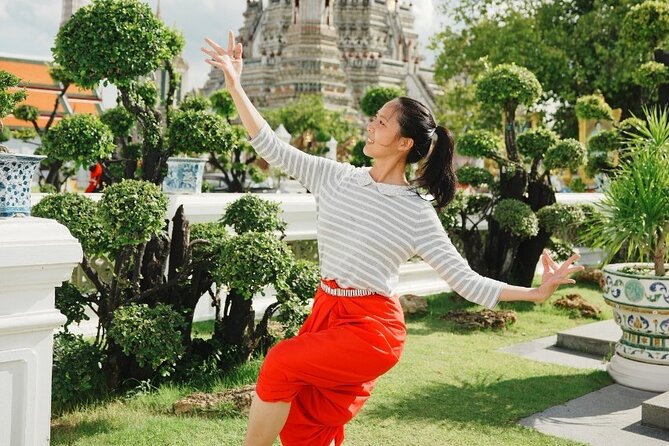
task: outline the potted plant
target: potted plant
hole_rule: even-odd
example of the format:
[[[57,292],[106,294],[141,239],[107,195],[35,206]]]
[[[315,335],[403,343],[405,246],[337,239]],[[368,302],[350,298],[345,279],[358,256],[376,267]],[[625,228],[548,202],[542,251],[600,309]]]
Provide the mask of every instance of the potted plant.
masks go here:
[[[6,146],[0,144],[0,218],[30,215],[31,191],[33,175],[37,166],[44,156],[17,154],[10,153]],[[17,88],[20,80],[10,73],[0,70],[0,134],[4,128],[1,120],[12,112],[16,104],[24,100],[26,96],[25,90]]]
[[[669,122],[667,111],[645,110],[646,121],[627,137],[627,145],[621,154],[621,163],[600,205],[602,212],[587,238],[596,246],[604,248],[609,260],[620,251],[628,259],[636,259],[639,263],[610,264],[604,267],[605,286],[604,295],[607,304],[612,305],[615,320],[623,332],[608,369],[613,378],[623,385],[653,391],[669,391],[669,278],[667,274],[667,234],[669,230]]]
[[[167,174],[163,182],[163,191],[167,193],[201,193],[204,170],[207,159],[187,155],[201,155],[216,151],[216,147],[225,147],[232,136],[230,126],[218,115],[197,108],[186,108],[176,112],[169,128],[169,140],[170,152],[183,155],[168,158],[167,163],[168,169]]]

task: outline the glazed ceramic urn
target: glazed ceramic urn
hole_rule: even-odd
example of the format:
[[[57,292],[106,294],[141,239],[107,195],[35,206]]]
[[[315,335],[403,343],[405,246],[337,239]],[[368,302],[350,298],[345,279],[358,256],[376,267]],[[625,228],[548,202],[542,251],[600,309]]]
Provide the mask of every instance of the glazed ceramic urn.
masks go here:
[[[201,192],[204,173],[204,168],[207,161],[203,159],[195,158],[184,158],[172,157],[167,160],[168,172],[163,182],[163,192],[171,194],[177,194],[181,193],[188,194],[195,194]]]
[[[609,372],[615,380],[621,384],[645,390],[660,392],[669,391],[669,276],[660,277],[652,275],[653,265],[640,263],[610,264],[603,269],[605,283],[604,296],[606,303],[612,307],[615,321],[621,327],[623,334],[615,348],[615,353],[608,368]],[[649,275],[639,274],[640,270],[649,270]]]
[[[36,169],[45,156],[6,153],[2,152],[0,155],[0,218],[5,218],[30,215],[32,179]]]

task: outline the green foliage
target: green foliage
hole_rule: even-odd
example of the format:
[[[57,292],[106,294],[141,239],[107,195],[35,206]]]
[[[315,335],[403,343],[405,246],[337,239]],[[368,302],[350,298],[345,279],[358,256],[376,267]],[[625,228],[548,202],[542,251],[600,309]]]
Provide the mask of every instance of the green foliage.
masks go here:
[[[647,121],[640,134],[629,138],[630,149],[622,159],[618,170],[601,202],[602,215],[599,225],[586,234],[586,238],[593,246],[602,247],[609,255],[609,259],[620,250],[623,244],[627,244],[626,257],[638,261],[655,261],[656,275],[664,275],[664,263],[667,257],[665,235],[669,230],[669,153],[669,118],[666,111],[661,112],[656,109],[646,113]]]
[[[231,130],[229,125],[219,116],[208,112],[192,110],[177,111],[169,128],[169,134],[170,148],[173,153],[202,154],[216,151],[220,151],[224,152],[232,149],[231,142]]]
[[[460,183],[468,184],[474,187],[478,187],[485,184],[491,186],[494,182],[494,177],[487,169],[471,166],[463,166],[457,170],[456,175]]]
[[[292,262],[292,254],[286,244],[277,239],[273,234],[269,233],[247,232],[232,238],[224,245],[219,254],[220,258],[225,260],[218,269],[213,272],[216,283],[223,284],[236,291],[246,299],[250,299],[266,285],[273,284],[281,288]]]
[[[573,244],[568,241],[559,238],[551,237],[547,246],[552,258],[558,262],[563,262],[567,260],[570,256],[574,254],[574,248]]]
[[[67,332],[55,334],[54,343],[52,377],[52,400],[55,411],[61,411],[79,404],[101,398],[106,392],[104,376],[101,372],[103,358],[103,354],[97,346],[88,342],[80,335],[76,335]]]
[[[397,87],[385,87],[378,86],[374,87],[371,87],[366,90],[360,101],[360,109],[366,116],[374,116],[388,101],[404,95],[407,93],[402,89]]]
[[[10,140],[14,134],[13,133],[9,128],[5,127],[4,126],[0,132],[0,142],[5,142]]]
[[[234,103],[230,94],[226,89],[222,89],[212,93],[209,99],[211,103],[211,106],[216,113],[228,120],[233,118],[236,113],[236,109]]]
[[[116,247],[139,244],[147,241],[164,228],[165,224],[164,219],[168,200],[157,185],[144,181],[124,180],[106,188],[99,203],[99,215],[105,229],[108,233],[112,243]]]
[[[18,103],[26,99],[26,91],[23,89],[19,89],[11,92],[7,90],[11,88],[14,89],[19,85],[20,79],[7,71],[0,70],[0,120],[9,114],[12,113],[17,103]]]
[[[29,141],[37,137],[38,135],[34,128],[29,128],[21,128],[13,130],[11,134],[14,138],[19,139],[23,141]]]
[[[85,314],[85,311],[89,298],[82,293],[75,285],[70,282],[63,282],[61,286],[56,288],[55,293],[55,306],[62,314],[66,316],[67,320],[64,326],[64,330],[68,332],[68,327],[73,323],[78,323],[83,320],[87,320],[91,319]]]
[[[152,308],[145,304],[132,304],[118,308],[113,314],[113,318],[108,335],[120,346],[125,354],[134,356],[141,367],[148,365],[154,370],[162,369],[163,372],[168,372],[178,358],[184,351],[181,333],[186,320],[169,305],[160,303]]]
[[[587,156],[586,173],[591,176],[601,172],[605,173],[611,171],[614,167],[614,156],[622,147],[622,143],[621,136],[618,130],[604,130],[589,138],[587,142]]]
[[[296,335],[311,310],[308,304],[309,299],[313,297],[320,281],[320,270],[317,263],[305,260],[298,260],[292,265],[285,281],[285,286],[277,290],[276,298],[281,304],[279,308],[279,313],[276,318],[284,327],[287,338]]]
[[[637,54],[642,57],[648,57],[653,50],[666,43],[669,36],[669,5],[666,1],[648,0],[642,3],[632,6],[626,14],[622,23],[622,36],[631,48],[635,48],[638,52]]]
[[[543,92],[541,85],[533,73],[527,69],[513,64],[501,64],[489,70],[482,75],[478,81],[476,89],[476,96],[479,101],[490,108],[501,107],[505,110],[510,111],[515,110],[518,105],[532,105],[537,101]]]
[[[344,142],[352,135],[358,133],[357,126],[344,118],[342,113],[329,110],[325,108],[322,97],[318,95],[303,95],[282,108],[266,111],[265,116],[273,129],[282,123],[286,129],[294,138],[310,130],[315,134],[322,131],[330,135],[340,142]]]
[[[96,115],[77,114],[65,117],[58,124],[51,128],[44,138],[44,152],[48,157],[64,161],[73,161],[78,165],[87,166],[100,160],[109,157],[115,148],[112,132]]]
[[[558,136],[552,131],[543,127],[540,127],[535,129],[531,129],[521,134],[517,138],[517,143],[518,151],[524,156],[530,159],[533,159],[537,157],[543,157],[558,141]]]
[[[643,88],[649,95],[651,100],[656,100],[658,92],[660,86],[669,82],[669,67],[661,63],[650,61],[641,65],[633,74],[633,79],[635,83]]]
[[[147,107],[152,108],[156,106],[158,102],[158,88],[155,82],[149,79],[146,80],[134,81],[130,84],[129,90],[130,96],[135,103],[143,104]]]
[[[611,108],[604,99],[603,96],[595,94],[596,95],[589,95],[578,97],[575,107],[576,116],[581,119],[612,120],[612,112]]]
[[[113,135],[118,138],[127,137],[131,135],[132,129],[135,123],[134,117],[129,113],[125,107],[121,106],[118,106],[104,111],[100,116],[100,120],[109,127]]]
[[[91,4],[79,9],[58,32],[53,50],[55,62],[66,69],[70,77],[79,85],[86,87],[95,87],[100,80],[106,80],[118,86],[125,86],[138,77],[147,75],[159,68],[164,61],[171,59],[182,50],[184,43],[183,38],[163,24],[147,4],[134,0],[94,0]]]
[[[221,250],[223,245],[229,237],[226,227],[219,222],[208,222],[206,223],[198,223],[190,225],[190,240],[204,240],[208,243],[194,246],[193,251],[193,257],[197,260],[210,258],[213,254]]]
[[[349,158],[349,163],[356,167],[360,167],[371,166],[371,158],[364,154],[364,148],[366,144],[366,140],[360,140],[355,144],[351,150]]]
[[[464,156],[469,156],[479,158],[490,157],[499,153],[499,143],[496,137],[491,132],[484,130],[471,130],[462,135],[457,141],[456,148],[458,153]]]
[[[200,112],[208,110],[210,108],[211,104],[208,98],[197,94],[187,94],[183,99],[179,105],[179,109],[182,111],[193,111]]]
[[[585,148],[576,139],[566,139],[560,141],[549,149],[544,156],[544,164],[546,168],[550,170],[555,169],[575,169],[582,165],[585,159]]]
[[[557,203],[539,209],[536,214],[541,228],[550,233],[559,237],[560,239],[572,241],[576,239],[577,229],[586,221],[586,216],[581,205],[576,205]]]
[[[574,176],[569,183],[569,186],[572,192],[579,193],[585,192],[586,188],[586,184],[584,182],[580,177]]]
[[[499,223],[502,229],[519,238],[529,238],[537,235],[539,230],[539,223],[537,217],[528,205],[518,200],[512,199],[502,199],[496,205],[493,211],[492,217]]]
[[[98,217],[98,207],[95,202],[83,194],[69,193],[47,194],[42,200],[33,207],[31,212],[33,216],[45,218],[54,219],[68,228],[71,234],[80,242],[85,253],[92,254],[105,252],[109,246],[110,240],[106,229]]]
[[[25,104],[21,104],[15,108],[13,113],[16,118],[22,120],[30,122],[35,121],[39,118],[40,113],[38,108],[34,106]]]
[[[266,200],[252,194],[247,194],[230,204],[220,222],[225,225],[231,226],[237,234],[241,234],[249,232],[271,232],[278,231],[283,234],[287,224],[280,218],[281,208],[280,203],[274,201]]]

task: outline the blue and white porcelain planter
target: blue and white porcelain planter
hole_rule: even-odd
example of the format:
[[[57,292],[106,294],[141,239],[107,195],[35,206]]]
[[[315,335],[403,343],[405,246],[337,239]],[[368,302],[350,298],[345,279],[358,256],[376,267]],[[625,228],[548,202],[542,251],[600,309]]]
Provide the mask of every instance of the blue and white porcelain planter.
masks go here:
[[[665,392],[669,390],[669,276],[640,275],[621,271],[626,268],[652,268],[653,264],[635,263],[606,265],[603,269],[605,283],[604,296],[605,302],[612,307],[615,321],[621,327],[623,334],[615,348],[615,352],[608,369],[613,378],[619,383],[640,389]]]
[[[179,158],[173,157],[168,159],[167,163],[168,167],[168,172],[163,182],[163,192],[173,194],[195,194],[201,192],[204,172],[204,167],[207,161],[199,158]]]
[[[31,207],[31,192],[33,175],[40,162],[45,156],[30,155],[6,153],[0,153],[0,218],[6,218],[18,216],[29,216]]]

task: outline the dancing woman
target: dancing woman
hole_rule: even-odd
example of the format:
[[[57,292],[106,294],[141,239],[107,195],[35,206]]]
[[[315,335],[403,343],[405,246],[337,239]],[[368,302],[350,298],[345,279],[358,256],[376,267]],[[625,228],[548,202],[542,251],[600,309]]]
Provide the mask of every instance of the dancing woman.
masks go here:
[[[472,302],[492,308],[500,301],[528,301],[540,303],[548,299],[560,284],[575,283],[568,275],[583,268],[573,265],[577,255],[558,266],[544,251],[542,284],[537,288],[518,287],[484,277],[471,270],[450,241],[442,226],[432,203],[418,193],[417,187],[427,190],[440,209],[454,197],[456,181],[452,166],[454,145],[451,132],[436,123],[430,111],[422,103],[407,97],[400,97],[385,104],[367,127],[368,135],[364,153],[375,160],[372,168],[360,168],[307,154],[279,140],[248,98],[240,83],[243,63],[241,42],[236,44],[231,31],[227,50],[208,38],[208,48],[202,48],[209,64],[223,71],[226,87],[232,96],[242,122],[252,139],[251,144],[266,161],[298,180],[313,193],[318,208],[317,235],[322,280],[316,293],[312,312],[296,337],[281,341],[270,350],[262,366],[249,416],[245,446],[270,446],[279,434],[283,446],[340,446],[344,438],[344,425],[356,415],[370,395],[376,380],[398,362],[406,336],[403,314],[396,293],[400,265],[415,255],[422,257],[456,292]],[[420,162],[417,178],[409,182],[405,176],[407,164]]]

